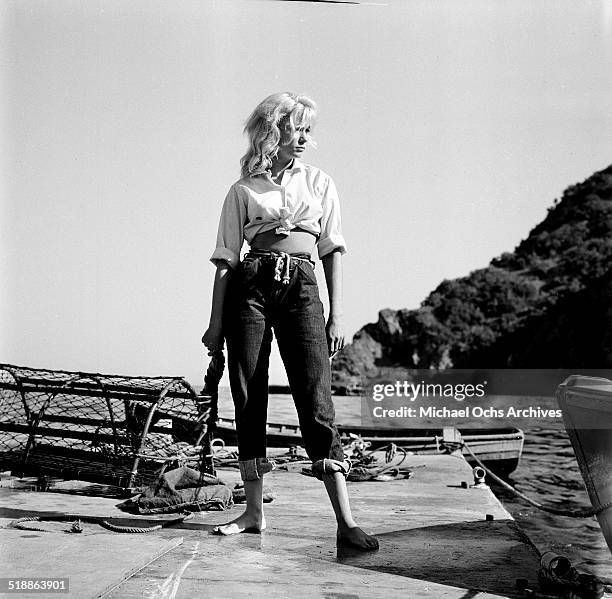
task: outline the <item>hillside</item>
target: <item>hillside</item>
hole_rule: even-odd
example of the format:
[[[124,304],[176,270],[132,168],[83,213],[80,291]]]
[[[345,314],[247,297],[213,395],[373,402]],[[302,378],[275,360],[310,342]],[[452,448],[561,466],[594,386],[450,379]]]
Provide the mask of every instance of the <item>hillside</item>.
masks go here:
[[[381,310],[378,322],[365,325],[335,360],[333,366],[333,385],[336,392],[346,392],[372,378],[391,375],[408,377],[410,369],[486,368],[612,368],[612,165],[580,183],[569,187],[549,209],[547,215],[514,250],[493,259],[489,265],[461,278],[443,281],[422,303],[419,309]]]

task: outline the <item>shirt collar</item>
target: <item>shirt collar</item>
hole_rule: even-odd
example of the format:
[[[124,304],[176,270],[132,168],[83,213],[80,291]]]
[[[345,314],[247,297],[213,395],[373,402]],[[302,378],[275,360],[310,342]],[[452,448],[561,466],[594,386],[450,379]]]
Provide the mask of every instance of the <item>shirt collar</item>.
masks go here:
[[[303,166],[303,164],[299,159],[295,158],[294,157],[292,165],[286,170],[296,172],[302,170]]]
[[[286,168],[286,172],[298,172],[302,170],[304,165],[298,158],[294,158],[290,166]],[[262,170],[251,173],[251,177],[262,175],[271,175],[270,169],[267,170]]]

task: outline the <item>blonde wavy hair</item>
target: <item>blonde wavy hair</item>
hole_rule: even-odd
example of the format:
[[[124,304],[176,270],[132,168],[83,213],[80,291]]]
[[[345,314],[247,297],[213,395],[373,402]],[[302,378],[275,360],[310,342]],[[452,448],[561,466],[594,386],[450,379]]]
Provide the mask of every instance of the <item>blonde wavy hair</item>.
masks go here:
[[[246,153],[240,160],[242,177],[250,176],[264,172],[270,169],[274,158],[277,154],[279,145],[283,137],[293,135],[297,127],[313,125],[316,117],[317,109],[316,103],[308,97],[287,92],[283,92],[269,95],[256,107],[246,122],[244,133],[248,136],[249,147]],[[309,137],[308,144],[315,145]]]

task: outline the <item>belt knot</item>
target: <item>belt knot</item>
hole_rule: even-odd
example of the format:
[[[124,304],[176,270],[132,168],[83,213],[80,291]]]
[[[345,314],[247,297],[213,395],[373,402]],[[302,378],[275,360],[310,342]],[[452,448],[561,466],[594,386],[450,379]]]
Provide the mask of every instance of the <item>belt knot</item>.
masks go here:
[[[290,271],[292,266],[301,262],[308,262],[314,266],[314,263],[307,254],[298,254],[292,255],[285,252],[279,252],[274,250],[261,249],[257,248],[250,251],[245,257],[245,259],[250,258],[256,259],[257,258],[273,261],[275,265],[274,272],[274,280],[280,282],[284,285],[289,285],[290,281]]]
[[[276,257],[275,264],[275,274],[274,279],[277,281],[281,281],[281,274],[282,276],[282,285],[288,285],[290,281],[290,271],[291,261],[292,257],[286,253],[282,252]]]

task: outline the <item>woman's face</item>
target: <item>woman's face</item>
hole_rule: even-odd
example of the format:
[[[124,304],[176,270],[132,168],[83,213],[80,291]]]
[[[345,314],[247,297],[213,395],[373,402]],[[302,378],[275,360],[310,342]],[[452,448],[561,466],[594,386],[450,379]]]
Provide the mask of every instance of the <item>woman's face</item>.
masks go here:
[[[288,162],[295,158],[299,158],[305,150],[306,145],[310,138],[311,127],[310,124],[304,122],[294,127],[287,117],[281,124],[281,139],[279,145],[277,157],[280,162]]]

